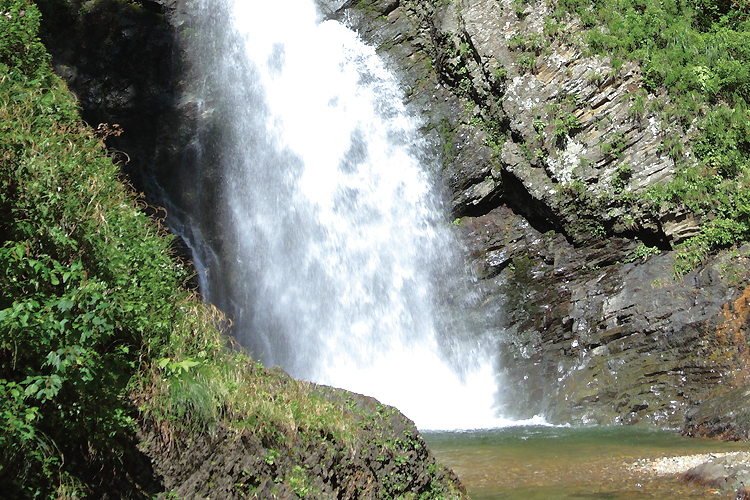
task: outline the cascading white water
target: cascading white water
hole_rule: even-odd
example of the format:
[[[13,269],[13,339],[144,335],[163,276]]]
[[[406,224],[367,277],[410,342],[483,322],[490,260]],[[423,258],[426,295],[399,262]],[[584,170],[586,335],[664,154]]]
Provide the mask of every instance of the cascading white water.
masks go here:
[[[406,112],[398,86],[373,49],[363,44],[351,30],[333,21],[318,22],[313,0],[260,1],[256,0],[184,3],[188,23],[182,29],[194,65],[184,102],[192,104],[197,125],[189,153],[198,167],[215,172],[210,181],[215,202],[200,201],[183,222],[192,227],[185,235],[193,249],[205,296],[232,314],[236,338],[269,365],[278,364],[292,375],[370,395],[399,408],[422,429],[487,428],[506,424],[493,410],[496,385],[493,365],[470,344],[460,349],[443,339],[467,335],[444,330],[461,322],[448,319],[440,286],[460,275],[463,267],[435,190],[417,121]]]

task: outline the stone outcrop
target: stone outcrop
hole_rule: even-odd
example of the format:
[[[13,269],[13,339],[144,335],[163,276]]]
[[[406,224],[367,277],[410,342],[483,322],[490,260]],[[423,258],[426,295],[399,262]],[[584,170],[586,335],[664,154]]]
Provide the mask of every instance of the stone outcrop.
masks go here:
[[[639,67],[635,63],[588,56],[574,20],[561,24],[553,19],[547,2],[463,0],[432,2],[422,0],[364,1],[328,9],[374,44],[400,75],[412,110],[424,117],[426,134],[431,134],[443,159],[443,175],[452,212],[476,269],[478,301],[476,315],[484,319],[484,329],[500,342],[499,357],[507,416],[528,417],[540,412],[553,422],[596,423],[647,423],[680,427],[686,412],[703,401],[745,383],[748,357],[745,304],[748,248],[716,256],[695,272],[676,279],[672,247],[696,233],[700,222],[685,210],[649,206],[645,191],[673,177],[676,156],[691,161],[682,127],[664,120],[659,110],[668,104],[668,97],[645,92]]]
[[[746,441],[750,436],[750,410],[747,406],[746,402],[750,396],[750,386],[740,386],[729,391],[703,401],[687,413],[683,434],[695,437],[708,437],[731,441]]]
[[[332,435],[314,436],[292,430],[280,438],[256,433],[248,429],[229,429],[221,425],[210,432],[188,433],[166,438],[162,428],[149,420],[140,430],[141,449],[150,457],[166,491],[181,498],[260,499],[341,499],[440,498],[460,500],[469,498],[453,472],[437,463],[413,423],[394,408],[381,405],[374,399],[326,387],[316,387],[321,396],[345,408],[352,435],[349,443]]]
[[[733,300],[738,291],[721,278],[732,265],[742,270],[743,263],[729,259],[713,262],[698,273],[675,279],[672,256],[668,252],[645,259],[634,256],[633,241],[613,238],[604,243],[576,248],[555,232],[541,234],[504,206],[478,218],[465,221],[463,230],[483,275],[484,305],[502,339],[501,366],[505,366],[507,401],[528,401],[526,408],[510,405],[507,411],[523,418],[539,412],[558,422],[609,423],[636,423],[642,420],[653,424],[679,426],[687,408],[709,396],[743,382],[746,374],[737,368],[746,365],[748,352],[745,331],[744,299]]]
[[[706,487],[722,490],[737,490],[736,498],[746,498],[746,496],[740,496],[750,484],[750,455],[746,453],[737,453],[725,457],[715,458],[691,469],[681,475],[681,480]]]

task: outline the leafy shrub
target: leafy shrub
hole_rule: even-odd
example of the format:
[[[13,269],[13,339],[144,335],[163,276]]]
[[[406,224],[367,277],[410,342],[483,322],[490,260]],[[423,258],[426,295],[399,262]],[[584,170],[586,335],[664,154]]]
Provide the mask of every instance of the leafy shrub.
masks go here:
[[[118,180],[118,169],[103,152],[101,141],[79,121],[77,107],[63,83],[53,75],[35,33],[39,23],[35,7],[27,2],[0,0],[0,187],[0,416],[0,480],[12,498],[56,498],[82,496],[107,480],[105,471],[98,478],[80,471],[114,470],[132,433],[133,411],[128,399],[128,385],[145,363],[164,352],[183,314],[177,305],[188,293],[180,288],[187,274],[169,253],[170,241],[163,230],[142,213],[136,200]]]
[[[737,202],[747,197],[750,162],[750,116],[746,104],[750,98],[750,11],[746,0],[703,0],[696,2],[633,0],[617,0],[605,3],[599,0],[560,0],[554,15],[559,20],[577,14],[589,29],[586,35],[591,51],[619,59],[633,59],[641,63],[647,89],[654,91],[664,87],[670,94],[670,104],[659,111],[664,119],[681,125],[686,131],[695,125],[700,132],[691,144],[698,162],[684,162],[685,142],[681,137],[667,137],[660,150],[675,161],[678,170],[670,185],[654,187],[649,195],[655,206],[665,203],[686,206],[711,222],[701,226],[701,234],[691,240],[682,248],[677,267],[683,272],[700,262],[712,250],[750,239],[750,230],[743,202]],[[635,119],[642,119],[646,112],[644,96],[636,94],[629,114]]]
[[[47,71],[47,65],[49,58],[45,48],[39,40],[38,35],[40,16],[38,9],[28,0],[0,0],[0,65],[18,69],[27,76],[34,76]]]
[[[744,100],[739,100],[734,108],[726,106],[718,106],[711,111],[701,125],[702,134],[695,144],[695,151],[704,162],[708,169],[715,172],[724,179],[733,178],[749,167],[748,162],[750,158],[750,121]]]

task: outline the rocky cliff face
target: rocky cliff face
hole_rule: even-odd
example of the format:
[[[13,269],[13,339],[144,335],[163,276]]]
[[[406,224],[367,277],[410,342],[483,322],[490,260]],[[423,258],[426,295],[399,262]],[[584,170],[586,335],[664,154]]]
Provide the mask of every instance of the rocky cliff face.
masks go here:
[[[425,118],[425,131],[440,145],[444,159],[443,173],[457,227],[468,247],[478,278],[476,287],[482,298],[477,311],[502,345],[498,354],[505,381],[506,414],[524,418],[540,412],[553,422],[596,423],[647,423],[680,427],[687,409],[747,381],[747,247],[717,255],[698,271],[675,278],[673,246],[695,233],[700,222],[684,209],[652,206],[646,190],[673,177],[677,155],[691,161],[682,128],[663,120],[658,110],[668,104],[668,96],[646,93],[637,64],[589,56],[575,20],[563,25],[552,19],[548,2],[457,0],[434,2],[415,0],[363,1],[329,6],[330,15],[354,27],[387,58],[401,76],[411,107]]]

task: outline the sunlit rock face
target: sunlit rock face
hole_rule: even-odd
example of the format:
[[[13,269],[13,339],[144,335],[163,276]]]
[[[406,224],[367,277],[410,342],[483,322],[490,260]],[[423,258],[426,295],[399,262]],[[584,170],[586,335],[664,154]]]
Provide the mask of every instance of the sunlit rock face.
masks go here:
[[[663,122],[649,107],[666,96],[645,93],[638,65],[583,55],[574,24],[557,26],[553,42],[545,25],[546,3],[517,7],[510,1],[465,0],[450,2],[407,1],[395,2],[364,2],[340,9],[334,16],[353,25],[398,71],[410,105],[426,117],[425,129],[438,141],[443,157],[442,176],[458,231],[469,249],[479,279],[473,291],[482,297],[474,313],[501,343],[497,354],[504,377],[505,414],[520,417],[541,413],[554,422],[603,423],[642,423],[680,427],[686,411],[703,399],[747,382],[746,314],[742,305],[743,283],[747,282],[746,259],[741,252],[718,255],[697,272],[675,280],[672,247],[697,232],[699,222],[687,213],[646,212],[636,199],[655,184],[672,178],[675,162],[664,149],[664,138],[679,131],[675,124]],[[662,250],[658,256],[649,255],[646,246]],[[527,46],[536,39],[540,47]]]

